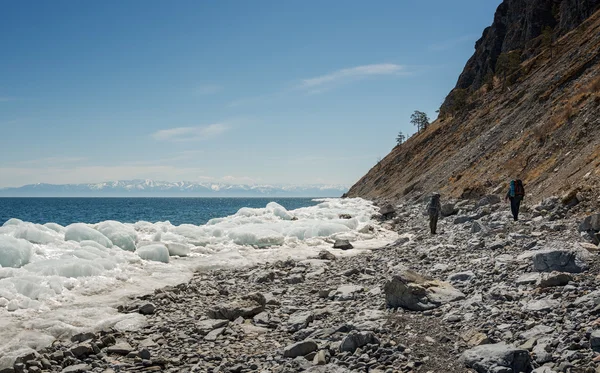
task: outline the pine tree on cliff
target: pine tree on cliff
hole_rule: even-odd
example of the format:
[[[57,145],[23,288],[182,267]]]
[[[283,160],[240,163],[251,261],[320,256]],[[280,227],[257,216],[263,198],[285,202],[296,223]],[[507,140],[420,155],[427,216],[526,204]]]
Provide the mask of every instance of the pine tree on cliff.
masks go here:
[[[419,132],[426,129],[429,124],[429,119],[426,113],[416,110],[415,110],[411,117],[410,123],[416,126],[417,126],[418,133]]]
[[[398,145],[400,145],[404,142],[406,138],[404,134],[400,131],[396,139]]]

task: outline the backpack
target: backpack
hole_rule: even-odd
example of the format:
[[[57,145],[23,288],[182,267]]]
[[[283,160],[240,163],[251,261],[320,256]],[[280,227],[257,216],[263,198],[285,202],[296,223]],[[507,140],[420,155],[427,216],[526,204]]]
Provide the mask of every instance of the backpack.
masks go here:
[[[428,205],[428,213],[431,215],[437,214],[438,212],[440,198],[439,195],[436,195],[432,196],[430,201]]]
[[[522,181],[519,179],[517,179],[515,183],[514,194],[516,196],[524,197],[525,193]]]

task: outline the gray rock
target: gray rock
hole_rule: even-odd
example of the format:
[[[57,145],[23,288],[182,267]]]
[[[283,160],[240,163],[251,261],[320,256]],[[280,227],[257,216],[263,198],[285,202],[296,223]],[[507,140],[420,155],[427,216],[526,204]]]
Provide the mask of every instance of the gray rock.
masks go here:
[[[316,365],[323,365],[327,364],[328,356],[327,351],[325,350],[319,350],[315,355],[313,359],[313,364]]]
[[[138,356],[144,360],[150,360],[151,356],[151,354],[149,350],[145,348],[144,348],[139,351]]]
[[[474,221],[472,226],[471,227],[471,233],[479,233],[483,235],[485,235],[489,234],[490,230],[489,228],[479,221]]]
[[[298,284],[304,282],[304,277],[300,274],[294,274],[296,275],[289,276],[283,279],[283,281],[289,284]]]
[[[357,332],[358,331],[353,331],[342,339],[340,346],[340,351],[344,352],[348,351],[353,353],[356,349],[364,346],[368,344],[372,344],[379,345],[380,342],[373,332],[369,331]]]
[[[204,335],[215,329],[220,328],[227,325],[229,321],[228,320],[216,319],[210,319],[206,320],[203,320],[196,323],[196,329],[200,334]]]
[[[111,346],[115,344],[116,342],[116,340],[114,336],[110,335],[107,335],[101,338],[101,340],[103,345],[106,346]]]
[[[516,284],[519,285],[535,284],[540,279],[541,275],[538,273],[526,273],[521,275],[520,275],[516,281]]]
[[[213,330],[207,334],[204,338],[204,340],[209,341],[214,341],[224,332],[225,328],[223,326],[222,328],[218,328]]]
[[[573,277],[567,273],[553,272],[551,273],[543,273],[540,278],[537,282],[537,286],[541,288],[553,287],[558,286],[566,286],[569,282],[573,280]]]
[[[207,312],[208,317],[215,319],[226,319],[232,321],[239,317],[250,318],[258,314],[264,310],[264,305],[261,304],[253,300],[248,299],[244,300],[236,301],[215,305],[209,308]]]
[[[384,289],[386,300],[388,306],[394,308],[400,307],[417,311],[422,311],[432,309],[453,301],[464,299],[465,295],[448,283],[428,278],[408,269],[396,269],[394,274],[385,284]]]
[[[590,348],[595,351],[598,352],[600,352],[600,330],[593,330],[590,336]]]
[[[295,358],[293,357],[303,356],[307,355],[312,352],[317,351],[318,347],[317,343],[312,340],[303,340],[305,341],[298,342],[288,346],[284,350],[284,357],[290,357]]]
[[[529,302],[525,305],[524,310],[529,311],[534,311],[538,312],[545,311],[549,311],[560,306],[560,302],[556,300],[550,299],[539,299],[541,300],[536,300]]]
[[[302,312],[297,312],[291,315],[287,322],[288,331],[293,332],[306,328],[310,322],[314,321],[314,316],[312,312],[308,311]]]
[[[546,344],[541,344],[538,340],[538,344],[534,347],[532,352],[535,362],[539,364],[543,364],[552,361],[552,354],[546,351]]]
[[[529,353],[527,350],[517,348],[513,346],[502,343],[497,344],[481,345],[465,351],[461,358],[467,367],[475,369],[479,373],[498,373],[503,372],[507,373],[516,372],[529,372],[532,370]]]
[[[470,281],[477,276],[471,271],[466,271],[464,272],[460,272],[452,274],[448,276],[447,281],[452,283],[459,282],[466,282]]]
[[[60,372],[62,373],[81,373],[90,371],[92,369],[90,365],[84,364],[79,364],[75,365],[72,365],[65,368]]]
[[[353,249],[353,245],[348,241],[350,240],[345,240],[337,239],[334,244],[333,247],[333,248],[337,249],[346,250]]]
[[[271,271],[258,272],[255,278],[255,282],[258,283],[263,283],[272,282],[275,278],[275,272]]]
[[[119,341],[114,345],[107,348],[107,352],[110,354],[126,355],[133,351],[133,349],[127,342],[123,341]]]
[[[336,260],[336,259],[335,255],[330,252],[329,251],[324,249],[325,250],[321,250],[318,255],[318,258],[324,260]]]
[[[75,357],[79,358],[86,357],[89,355],[94,353],[92,346],[88,343],[83,343],[73,347],[69,350]]]
[[[393,205],[389,204],[386,205],[380,208],[380,211],[379,211],[382,216],[387,219],[392,217],[396,212],[396,211]]]
[[[453,215],[454,215],[459,211],[455,208],[455,204],[453,203],[446,203],[441,206],[441,214],[443,217],[447,217]]]
[[[543,325],[537,325],[530,329],[521,333],[520,337],[524,339],[531,339],[537,337],[543,336],[547,334],[552,333],[555,329],[554,327]]]
[[[557,271],[561,272],[578,273],[585,271],[588,267],[587,263],[574,251],[554,249],[547,249],[535,253],[532,257],[533,266],[536,271],[545,272]]]
[[[71,337],[71,341],[77,343],[83,342],[89,340],[91,340],[95,338],[95,334],[90,332],[84,332],[86,333],[82,333],[76,334]]]
[[[475,238],[470,240],[467,243],[469,250],[474,250],[481,249],[485,247],[485,241],[482,239]]]
[[[600,213],[596,213],[587,217],[580,223],[579,227],[579,231],[600,231]]]
[[[312,367],[308,369],[304,370],[304,372],[311,373],[348,373],[352,371],[347,368],[345,368],[335,364],[326,364],[328,365],[324,365]]]
[[[145,315],[149,315],[154,314],[154,313],[156,309],[155,305],[151,303],[145,303],[138,309],[139,313]]]
[[[578,298],[573,301],[573,304],[577,306],[588,303],[591,303],[596,305],[600,304],[600,290],[596,290]]]
[[[333,291],[328,295],[335,300],[343,301],[347,301],[352,300],[357,298],[358,294],[362,293],[364,289],[364,286],[354,285],[343,285],[338,287],[335,291]]]
[[[467,222],[475,220],[477,218],[476,216],[468,215],[463,215],[455,218],[453,222],[455,224],[463,224]]]

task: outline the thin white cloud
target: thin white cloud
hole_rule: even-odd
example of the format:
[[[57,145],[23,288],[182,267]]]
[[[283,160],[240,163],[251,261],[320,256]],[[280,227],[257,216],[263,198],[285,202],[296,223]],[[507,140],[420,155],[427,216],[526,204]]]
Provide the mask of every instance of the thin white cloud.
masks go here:
[[[432,44],[427,48],[431,51],[445,51],[456,47],[464,43],[468,42],[472,42],[474,43],[478,36],[474,34],[468,34],[470,35],[465,35],[452,39],[447,40],[437,43]]]
[[[218,93],[222,91],[223,87],[219,85],[215,84],[205,84],[197,87],[195,91],[198,95],[210,95]]]
[[[217,123],[204,126],[181,127],[160,130],[152,134],[152,137],[157,140],[164,141],[179,142],[203,140],[217,136],[229,130],[229,126],[221,123]]]
[[[385,63],[383,64],[377,64],[365,65],[341,69],[331,73],[303,80],[299,86],[299,88],[309,90],[315,92],[323,89],[337,83],[358,79],[371,76],[394,75],[398,75],[404,72],[404,66],[396,64]]]
[[[178,152],[172,154],[168,156],[164,156],[156,159],[148,159],[132,161],[128,161],[123,164],[125,166],[139,166],[162,165],[167,165],[176,162],[180,164],[181,162],[192,161],[196,159],[201,155],[205,153],[204,150],[188,150],[184,151]]]

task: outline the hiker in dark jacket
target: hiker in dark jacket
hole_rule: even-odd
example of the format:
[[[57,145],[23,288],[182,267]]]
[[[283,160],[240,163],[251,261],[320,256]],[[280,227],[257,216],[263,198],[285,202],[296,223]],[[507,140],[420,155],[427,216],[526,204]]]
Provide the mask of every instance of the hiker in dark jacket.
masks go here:
[[[441,212],[440,193],[433,193],[429,202],[427,209],[429,215],[429,219],[431,234],[436,234],[437,224]]]
[[[521,202],[523,200],[525,193],[522,181],[518,179],[516,180],[511,180],[510,184],[509,189],[506,195],[505,200],[509,200],[510,198],[511,210],[512,214],[515,222],[517,221]]]

